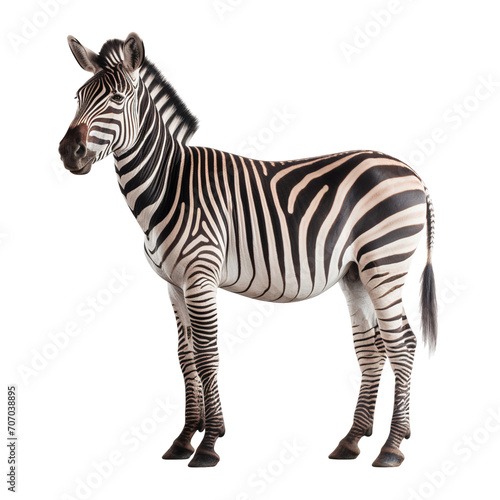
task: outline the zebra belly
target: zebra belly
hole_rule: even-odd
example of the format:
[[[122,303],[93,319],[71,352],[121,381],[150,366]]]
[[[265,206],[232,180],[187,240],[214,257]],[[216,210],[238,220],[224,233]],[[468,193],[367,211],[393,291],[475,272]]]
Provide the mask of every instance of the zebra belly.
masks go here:
[[[324,255],[324,242],[320,242],[315,250],[315,255],[309,255],[299,244],[293,251],[299,255],[299,265],[295,267],[291,258],[287,259],[279,266],[277,247],[269,247],[265,253],[255,248],[251,259],[243,253],[243,247],[240,247],[239,259],[232,253],[233,245],[228,245],[228,254],[222,272],[220,287],[231,292],[259,300],[274,302],[286,302],[299,301],[314,297],[331,288],[346,272],[353,258],[352,252],[349,250],[340,257],[341,246],[334,247],[330,262],[329,270],[325,270]]]
[[[257,273],[252,277],[250,286],[247,285],[248,281],[248,276],[243,276],[242,280],[226,279],[220,284],[220,288],[251,298],[263,301],[282,303],[300,301],[315,297],[332,287],[347,272],[348,264],[337,273],[330,275],[328,281],[316,282],[312,287],[309,283],[306,287],[303,280],[301,287],[298,283],[295,274],[288,276],[278,282],[270,282],[267,273]]]
[[[271,302],[285,302],[300,301],[317,296],[331,287],[347,272],[350,258],[348,256],[346,265],[336,272],[334,268],[329,274],[327,279],[317,279],[312,283],[309,273],[301,273],[298,279],[296,273],[291,271],[285,276],[277,275],[277,266],[269,274],[264,264],[256,266],[255,271],[252,262],[240,261],[239,267],[237,262],[227,259],[223,267],[219,287],[228,291],[259,300]],[[165,263],[161,267],[148,252],[145,252],[146,259],[157,274],[166,281],[182,288],[183,284],[182,273],[166,268]]]

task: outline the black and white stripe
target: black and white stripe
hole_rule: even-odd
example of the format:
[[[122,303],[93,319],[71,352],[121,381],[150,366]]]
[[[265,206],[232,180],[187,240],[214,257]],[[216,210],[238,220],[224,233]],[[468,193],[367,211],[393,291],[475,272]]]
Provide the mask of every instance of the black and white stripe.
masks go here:
[[[87,127],[87,147],[95,162],[113,151],[119,185],[129,207],[145,234],[145,253],[154,270],[168,282],[179,333],[179,358],[186,385],[186,427],[163,458],[187,458],[194,452],[190,442],[195,431],[205,429],[205,435],[190,466],[216,465],[215,440],[225,432],[217,384],[218,359],[216,291],[218,287],[263,301],[290,302],[317,296],[339,281],[348,302],[356,352],[362,373],[362,383],[352,427],[330,458],[354,458],[360,452],[357,443],[362,436],[371,434],[374,406],[383,365],[387,357],[396,376],[395,405],[390,435],[374,465],[381,466],[399,465],[404,458],[398,447],[405,436],[409,437],[409,388],[416,341],[407,319],[402,301],[402,289],[412,256],[428,222],[428,260],[424,273],[422,296],[424,337],[434,347],[436,336],[434,279],[430,260],[434,231],[433,209],[427,190],[412,168],[394,158],[375,151],[353,151],[299,160],[276,162],[254,160],[209,148],[188,146],[188,140],[197,128],[197,121],[151,62],[143,57],[142,41],[132,33],[125,42],[115,40],[105,43],[99,55],[85,49],[85,57],[75,54],[82,66],[90,66],[95,74],[78,92],[80,106],[71,127]],[[111,96],[119,93],[124,101],[115,104]]]

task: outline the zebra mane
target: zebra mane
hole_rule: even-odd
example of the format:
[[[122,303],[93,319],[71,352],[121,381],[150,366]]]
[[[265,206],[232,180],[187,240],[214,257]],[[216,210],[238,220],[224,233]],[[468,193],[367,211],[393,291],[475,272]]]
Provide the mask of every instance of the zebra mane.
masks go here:
[[[189,110],[185,104],[171,85],[165,78],[154,64],[146,58],[140,70],[140,77],[150,93],[161,116],[172,137],[181,143],[186,143],[196,131],[198,127],[198,120]],[[123,40],[113,39],[106,42],[101,49],[97,61],[101,68],[106,69],[110,69],[123,61]]]

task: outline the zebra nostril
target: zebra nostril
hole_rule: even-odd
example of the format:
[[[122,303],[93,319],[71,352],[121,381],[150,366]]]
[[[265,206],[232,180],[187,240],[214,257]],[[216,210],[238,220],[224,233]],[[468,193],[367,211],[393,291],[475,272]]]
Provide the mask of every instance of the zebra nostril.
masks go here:
[[[75,152],[75,156],[78,157],[82,157],[84,156],[86,152],[86,148],[84,144],[80,142],[79,144],[78,142],[78,147]]]

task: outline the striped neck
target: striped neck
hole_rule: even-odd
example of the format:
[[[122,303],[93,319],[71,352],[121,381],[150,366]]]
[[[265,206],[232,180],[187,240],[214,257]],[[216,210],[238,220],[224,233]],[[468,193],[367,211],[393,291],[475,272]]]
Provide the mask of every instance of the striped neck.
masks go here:
[[[159,205],[168,202],[173,203],[173,197],[168,194],[176,188],[171,184],[183,160],[185,146],[173,138],[154,100],[144,82],[140,78],[138,91],[139,131],[137,140],[133,146],[124,153],[115,153],[115,167],[121,191],[125,198],[129,207],[146,235],[155,227],[154,215]]]

